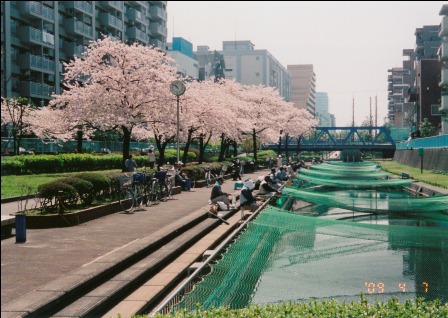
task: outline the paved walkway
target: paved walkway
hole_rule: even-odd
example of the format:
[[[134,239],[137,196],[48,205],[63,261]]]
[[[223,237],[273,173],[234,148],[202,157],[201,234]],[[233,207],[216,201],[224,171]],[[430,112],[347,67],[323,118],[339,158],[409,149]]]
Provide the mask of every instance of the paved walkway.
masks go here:
[[[25,243],[16,243],[14,236],[1,241],[1,304],[3,305],[48,283],[123,246],[148,235],[167,226],[202,207],[208,208],[208,202],[211,188],[198,188],[173,196],[173,199],[131,214],[119,212],[72,227],[62,228],[27,230]],[[18,208],[18,203],[1,204],[3,214],[15,213]],[[222,187],[225,192],[240,192],[233,190],[235,181],[227,180]],[[250,178],[254,179],[258,176],[266,174],[268,170],[261,170],[252,174],[245,174],[243,178]]]

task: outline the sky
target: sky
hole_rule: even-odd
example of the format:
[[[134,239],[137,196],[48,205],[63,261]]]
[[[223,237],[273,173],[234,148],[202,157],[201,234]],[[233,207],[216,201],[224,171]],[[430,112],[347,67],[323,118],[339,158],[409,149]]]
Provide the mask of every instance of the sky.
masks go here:
[[[387,114],[387,78],[389,69],[402,66],[402,62],[407,58],[402,55],[403,49],[415,49],[415,30],[426,25],[440,25],[442,18],[439,13],[444,1],[386,1],[362,1],[357,2],[341,1],[303,1],[297,2],[275,1],[167,1],[168,22],[168,42],[172,42],[172,37],[181,37],[191,42],[194,50],[200,45],[207,45],[212,50],[222,51],[222,41],[249,40],[255,45],[255,49],[267,50],[285,67],[292,64],[313,64],[316,80],[316,92],[328,92],[329,100],[329,112],[335,114],[337,126],[351,126],[353,116],[352,105],[354,100],[355,125],[359,125],[369,117],[371,107],[373,117],[377,108],[377,122],[381,127]]]

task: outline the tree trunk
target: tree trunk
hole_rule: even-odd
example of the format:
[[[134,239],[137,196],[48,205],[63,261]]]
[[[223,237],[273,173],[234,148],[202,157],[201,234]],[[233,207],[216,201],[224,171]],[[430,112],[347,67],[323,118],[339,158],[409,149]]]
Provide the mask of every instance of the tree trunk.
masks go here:
[[[287,162],[288,162],[289,155],[288,150],[288,145],[289,135],[287,134],[285,134],[285,154]]]
[[[257,148],[256,137],[256,133],[255,128],[253,128],[253,132],[252,136],[253,140],[253,146],[254,160],[256,164],[257,161]]]
[[[233,145],[234,149],[233,153],[233,157],[237,157],[238,154],[237,143],[236,141],[233,141]]]
[[[225,147],[225,135],[223,132],[221,135],[221,145],[218,161],[220,162],[224,161]]]
[[[190,144],[192,140],[192,138],[193,130],[191,129],[188,130],[187,140],[184,148],[184,152],[182,157],[182,161],[185,165],[187,161],[188,152]]]
[[[83,132],[82,127],[79,127],[77,133],[77,153],[83,153],[82,142],[83,136]]]
[[[130,151],[130,146],[131,132],[127,127],[123,126],[122,125],[123,135],[123,150],[122,167],[122,171],[124,172],[126,171],[125,166],[125,160],[129,157]]]

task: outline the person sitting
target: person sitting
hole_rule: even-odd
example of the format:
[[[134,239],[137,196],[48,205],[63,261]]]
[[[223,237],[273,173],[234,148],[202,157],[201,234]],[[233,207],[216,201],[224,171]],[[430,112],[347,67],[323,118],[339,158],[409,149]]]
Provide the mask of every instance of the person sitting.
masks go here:
[[[279,180],[276,175],[276,169],[272,167],[270,175],[270,186],[276,189],[280,188]]]
[[[249,179],[248,179],[243,182],[243,186],[240,192],[240,205],[241,209],[250,210],[251,212],[255,212],[259,207],[260,205],[257,203],[257,199],[253,196],[252,192],[254,188],[254,183]]]
[[[222,177],[218,177],[212,189],[210,199],[211,204],[216,204],[219,202],[223,202],[227,208],[228,210],[230,206],[229,195],[228,193],[222,191],[221,185],[224,184],[224,178]]]
[[[190,191],[190,187],[191,183],[190,178],[189,180],[184,172],[181,172],[181,168],[183,165],[183,163],[179,161],[179,162],[176,163],[173,168],[174,169],[175,181],[175,185],[177,186],[181,186],[182,190],[185,191]]]
[[[275,176],[276,176],[276,179],[281,182],[284,181],[286,181],[288,178],[285,172],[285,168],[283,166],[281,167],[280,167]]]
[[[258,194],[261,195],[269,195],[273,192],[279,193],[279,192],[276,188],[272,187],[271,177],[268,175],[266,176],[265,176],[263,181],[261,182]]]

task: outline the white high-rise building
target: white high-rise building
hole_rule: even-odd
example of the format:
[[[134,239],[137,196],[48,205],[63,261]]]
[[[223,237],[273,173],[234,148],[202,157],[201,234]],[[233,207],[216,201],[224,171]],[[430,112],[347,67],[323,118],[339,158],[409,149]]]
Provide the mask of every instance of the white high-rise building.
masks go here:
[[[247,85],[263,85],[273,87],[277,89],[279,93],[285,100],[290,101],[290,76],[286,68],[270,53],[266,50],[255,50],[251,41],[246,40],[244,41],[223,41],[223,51],[219,52],[224,56],[225,66],[225,77],[229,79],[234,79],[238,82]]]

